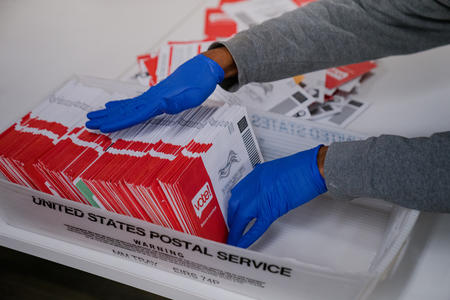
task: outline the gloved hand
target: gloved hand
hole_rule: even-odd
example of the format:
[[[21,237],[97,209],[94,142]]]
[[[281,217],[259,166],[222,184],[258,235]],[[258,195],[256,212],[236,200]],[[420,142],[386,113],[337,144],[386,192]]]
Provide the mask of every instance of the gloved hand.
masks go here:
[[[171,75],[139,96],[131,99],[107,102],[104,109],[88,113],[87,117],[91,119],[86,123],[86,127],[92,129],[99,129],[103,132],[110,132],[126,128],[147,120],[162,113],[176,114],[186,109],[196,107],[206,100],[216,87],[224,78],[224,71],[215,61],[201,54],[189,60],[176,69]]]
[[[232,194],[228,206],[228,223],[230,230],[228,238],[228,244],[244,248],[248,247],[260,237],[276,219],[293,209],[309,201],[328,190],[318,168],[317,159],[318,152],[321,146],[289,156],[257,165],[254,170],[238,183],[232,190]],[[245,228],[252,219],[257,219],[252,227],[243,235]]]

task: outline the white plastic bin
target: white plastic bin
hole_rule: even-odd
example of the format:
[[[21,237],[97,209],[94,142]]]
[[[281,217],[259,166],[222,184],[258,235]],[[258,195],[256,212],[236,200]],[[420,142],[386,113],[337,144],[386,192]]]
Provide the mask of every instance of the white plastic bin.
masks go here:
[[[363,199],[347,202],[335,200],[326,195],[318,198],[292,211],[275,222],[263,237],[248,250],[234,247],[191,236],[139,220],[98,209],[49,195],[0,180],[0,217],[9,225],[71,243],[125,259],[187,278],[258,299],[331,299],[335,300],[364,299],[398,259],[417,218],[419,212],[389,204],[379,200]],[[364,138],[360,134],[263,112],[249,112],[264,157],[269,160],[323,143]],[[211,293],[205,298],[215,298]]]

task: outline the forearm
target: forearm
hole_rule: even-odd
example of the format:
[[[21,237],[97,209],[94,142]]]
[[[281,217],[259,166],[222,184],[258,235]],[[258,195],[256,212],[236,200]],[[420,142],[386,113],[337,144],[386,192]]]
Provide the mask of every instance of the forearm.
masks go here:
[[[231,54],[239,72],[233,83],[229,80],[224,83],[225,87],[233,89],[249,82],[271,81],[320,69],[393,55],[410,53],[450,43],[450,2],[446,0],[439,1],[435,0],[394,1],[390,0],[375,1],[369,0],[320,0],[244,31],[227,41],[213,44],[212,48],[224,45]]]
[[[330,146],[326,154],[324,166],[324,175],[328,190],[333,196],[344,199],[349,199],[357,197],[367,197],[383,199],[405,207],[428,211],[443,212],[450,212],[450,159],[449,155],[450,145],[450,132],[435,134],[428,138],[417,138],[409,139],[397,136],[387,136],[373,137],[364,141],[335,143]]]

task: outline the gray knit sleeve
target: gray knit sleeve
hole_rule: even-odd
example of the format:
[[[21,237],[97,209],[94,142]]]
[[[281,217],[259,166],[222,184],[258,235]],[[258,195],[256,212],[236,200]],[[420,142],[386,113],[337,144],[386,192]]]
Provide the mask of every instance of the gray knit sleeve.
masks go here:
[[[338,0],[319,0],[239,33],[228,41],[213,44],[212,48],[224,45],[231,52],[238,69],[238,77],[223,81],[222,87],[232,91],[247,83],[271,81],[316,70],[394,55],[411,53],[450,43],[450,0]]]
[[[435,134],[428,138],[423,137],[410,139],[397,136],[385,135],[378,137],[372,137],[364,141],[335,143],[330,146],[325,161],[325,179],[328,190],[336,197],[343,199],[349,199],[362,196],[387,200],[405,207],[427,211],[444,212],[450,212],[450,132],[444,132]]]

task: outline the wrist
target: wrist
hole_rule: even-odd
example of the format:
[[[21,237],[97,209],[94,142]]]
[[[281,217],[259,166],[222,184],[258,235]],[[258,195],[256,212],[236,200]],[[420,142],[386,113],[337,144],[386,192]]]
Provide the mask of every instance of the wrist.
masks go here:
[[[205,56],[211,59],[217,63],[223,70],[225,74],[224,78],[227,78],[236,76],[238,72],[237,67],[232,56],[226,47],[218,47],[220,48],[215,48],[202,53]]]
[[[294,168],[294,172],[298,178],[304,178],[305,182],[311,187],[310,190],[314,192],[314,197],[321,194],[326,192],[327,190],[326,184],[323,175],[321,174],[319,164],[320,166],[319,157],[321,159],[323,152],[319,155],[320,150],[325,147],[323,145],[319,145],[311,149],[299,152],[293,155],[294,161],[288,161],[286,165],[290,165]]]
[[[321,172],[321,164],[323,167],[322,159],[323,153],[324,155],[324,150],[325,146],[321,145],[319,145],[316,147],[306,151],[310,153],[309,157],[311,169],[311,184],[313,184],[316,188],[317,195],[319,195],[326,192],[327,190],[326,184],[323,176]]]
[[[325,160],[328,148],[328,146],[321,146],[319,150],[317,156],[317,163],[319,171],[323,179],[325,177],[324,174],[324,168]]]

